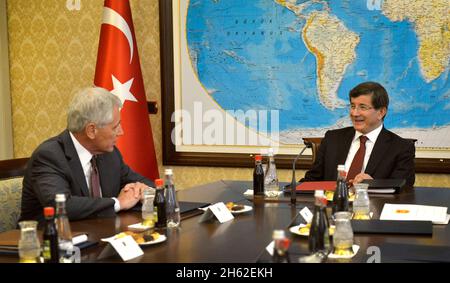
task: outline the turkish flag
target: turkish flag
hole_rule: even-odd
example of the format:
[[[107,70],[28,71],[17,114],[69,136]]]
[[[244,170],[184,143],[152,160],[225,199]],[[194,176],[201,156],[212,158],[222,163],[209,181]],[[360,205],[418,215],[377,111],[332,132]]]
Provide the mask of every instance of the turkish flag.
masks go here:
[[[119,138],[117,145],[123,156],[126,163],[134,170],[144,176],[153,180],[159,178],[159,175],[151,126],[148,115],[147,104],[141,70],[131,13],[130,5],[128,0],[106,0],[104,4],[103,15],[94,83],[95,85],[109,90],[120,98],[123,104],[121,111],[121,124],[125,134]]]

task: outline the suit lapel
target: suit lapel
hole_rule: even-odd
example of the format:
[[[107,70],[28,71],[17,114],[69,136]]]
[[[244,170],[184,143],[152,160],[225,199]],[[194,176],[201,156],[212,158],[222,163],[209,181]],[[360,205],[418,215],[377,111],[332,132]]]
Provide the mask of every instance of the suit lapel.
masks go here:
[[[338,164],[345,164],[347,157],[353,138],[355,134],[355,131],[353,127],[349,127],[348,129],[349,130],[344,133],[342,141],[338,141],[337,150],[338,150],[337,157]]]
[[[72,141],[68,129],[60,135],[61,139],[69,166],[71,169],[74,180],[73,180],[78,186],[81,190],[81,196],[89,196],[89,192],[88,187],[86,182],[86,178],[83,170],[77,153],[74,145]]]
[[[368,162],[365,171],[366,174],[373,175],[379,163],[383,158],[387,149],[389,148],[390,140],[391,140],[388,134],[386,129],[383,126],[383,128],[379,135],[372,151]]]

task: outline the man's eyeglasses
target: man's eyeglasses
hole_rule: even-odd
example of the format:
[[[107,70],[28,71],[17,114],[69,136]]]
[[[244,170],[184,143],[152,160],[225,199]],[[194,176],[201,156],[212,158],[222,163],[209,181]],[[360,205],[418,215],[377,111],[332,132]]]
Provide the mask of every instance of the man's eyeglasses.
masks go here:
[[[359,105],[350,105],[350,110],[353,111],[358,110],[362,112],[365,112],[371,109],[374,109],[374,107],[363,104]]]

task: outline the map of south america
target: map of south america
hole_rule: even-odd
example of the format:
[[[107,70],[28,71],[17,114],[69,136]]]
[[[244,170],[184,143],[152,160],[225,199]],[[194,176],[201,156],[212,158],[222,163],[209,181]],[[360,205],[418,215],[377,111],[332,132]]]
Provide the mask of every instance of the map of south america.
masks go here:
[[[329,130],[352,125],[347,107],[349,103],[348,92],[363,81],[374,81],[384,85],[389,95],[389,111],[383,125],[403,137],[418,139],[417,147],[450,149],[450,9],[449,0],[232,0],[205,0],[200,1],[178,0],[182,3],[180,11],[181,18],[181,29],[186,34],[178,39],[187,47],[181,49],[181,80],[182,108],[192,108],[192,101],[202,100],[218,110],[229,113],[252,111],[277,111],[279,119],[278,124],[279,142],[288,145],[301,144],[301,137],[323,136]],[[261,130],[253,126],[242,124],[253,130]],[[269,135],[272,128],[262,131]],[[239,120],[233,114],[231,119]]]
[[[342,108],[346,105],[345,101],[337,97],[337,90],[342,80],[348,65],[352,63],[356,58],[355,48],[359,41],[359,36],[355,33],[351,31],[336,17],[329,14],[328,11],[321,11],[313,12],[308,15],[301,14],[305,5],[296,5],[287,1],[274,0],[279,4],[294,12],[301,19],[306,18],[306,23],[302,29],[301,36],[303,41],[308,50],[316,57],[317,67],[316,65],[317,75],[317,87],[319,98],[322,104],[328,109]]]
[[[344,107],[347,103],[343,100],[337,98],[337,90],[340,85],[347,68],[356,58],[355,48],[359,41],[358,35],[350,31],[335,17],[333,17],[326,12],[315,12],[310,15],[302,31],[302,37],[304,42],[308,49],[316,56],[317,64],[317,87],[320,100],[323,105],[329,109]]]

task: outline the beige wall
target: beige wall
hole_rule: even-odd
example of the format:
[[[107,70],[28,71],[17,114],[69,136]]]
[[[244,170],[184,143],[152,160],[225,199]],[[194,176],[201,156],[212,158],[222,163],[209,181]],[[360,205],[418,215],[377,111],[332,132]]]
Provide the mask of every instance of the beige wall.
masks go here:
[[[57,134],[65,128],[65,110],[73,92],[78,88],[92,84],[94,75],[103,4],[103,0],[81,0],[81,10],[69,11],[66,7],[66,0],[7,0],[12,108],[14,147],[14,157],[28,157],[37,145],[49,137]],[[160,92],[159,21],[158,0],[130,0],[139,50],[144,81],[148,100],[155,100],[161,105]],[[173,167],[178,189],[223,179],[251,179],[253,169],[194,167]],[[417,185],[450,187],[450,175],[432,175],[418,174]],[[161,149],[162,141],[161,113],[151,116],[154,138],[160,166],[159,171],[163,172]],[[290,181],[290,170],[280,170],[279,177],[282,181]],[[302,176],[303,172],[298,171],[297,176]]]
[[[13,145],[12,128],[11,105],[10,82],[9,74],[8,45],[7,17],[6,4],[6,0],[0,0],[0,160],[13,158]]]

